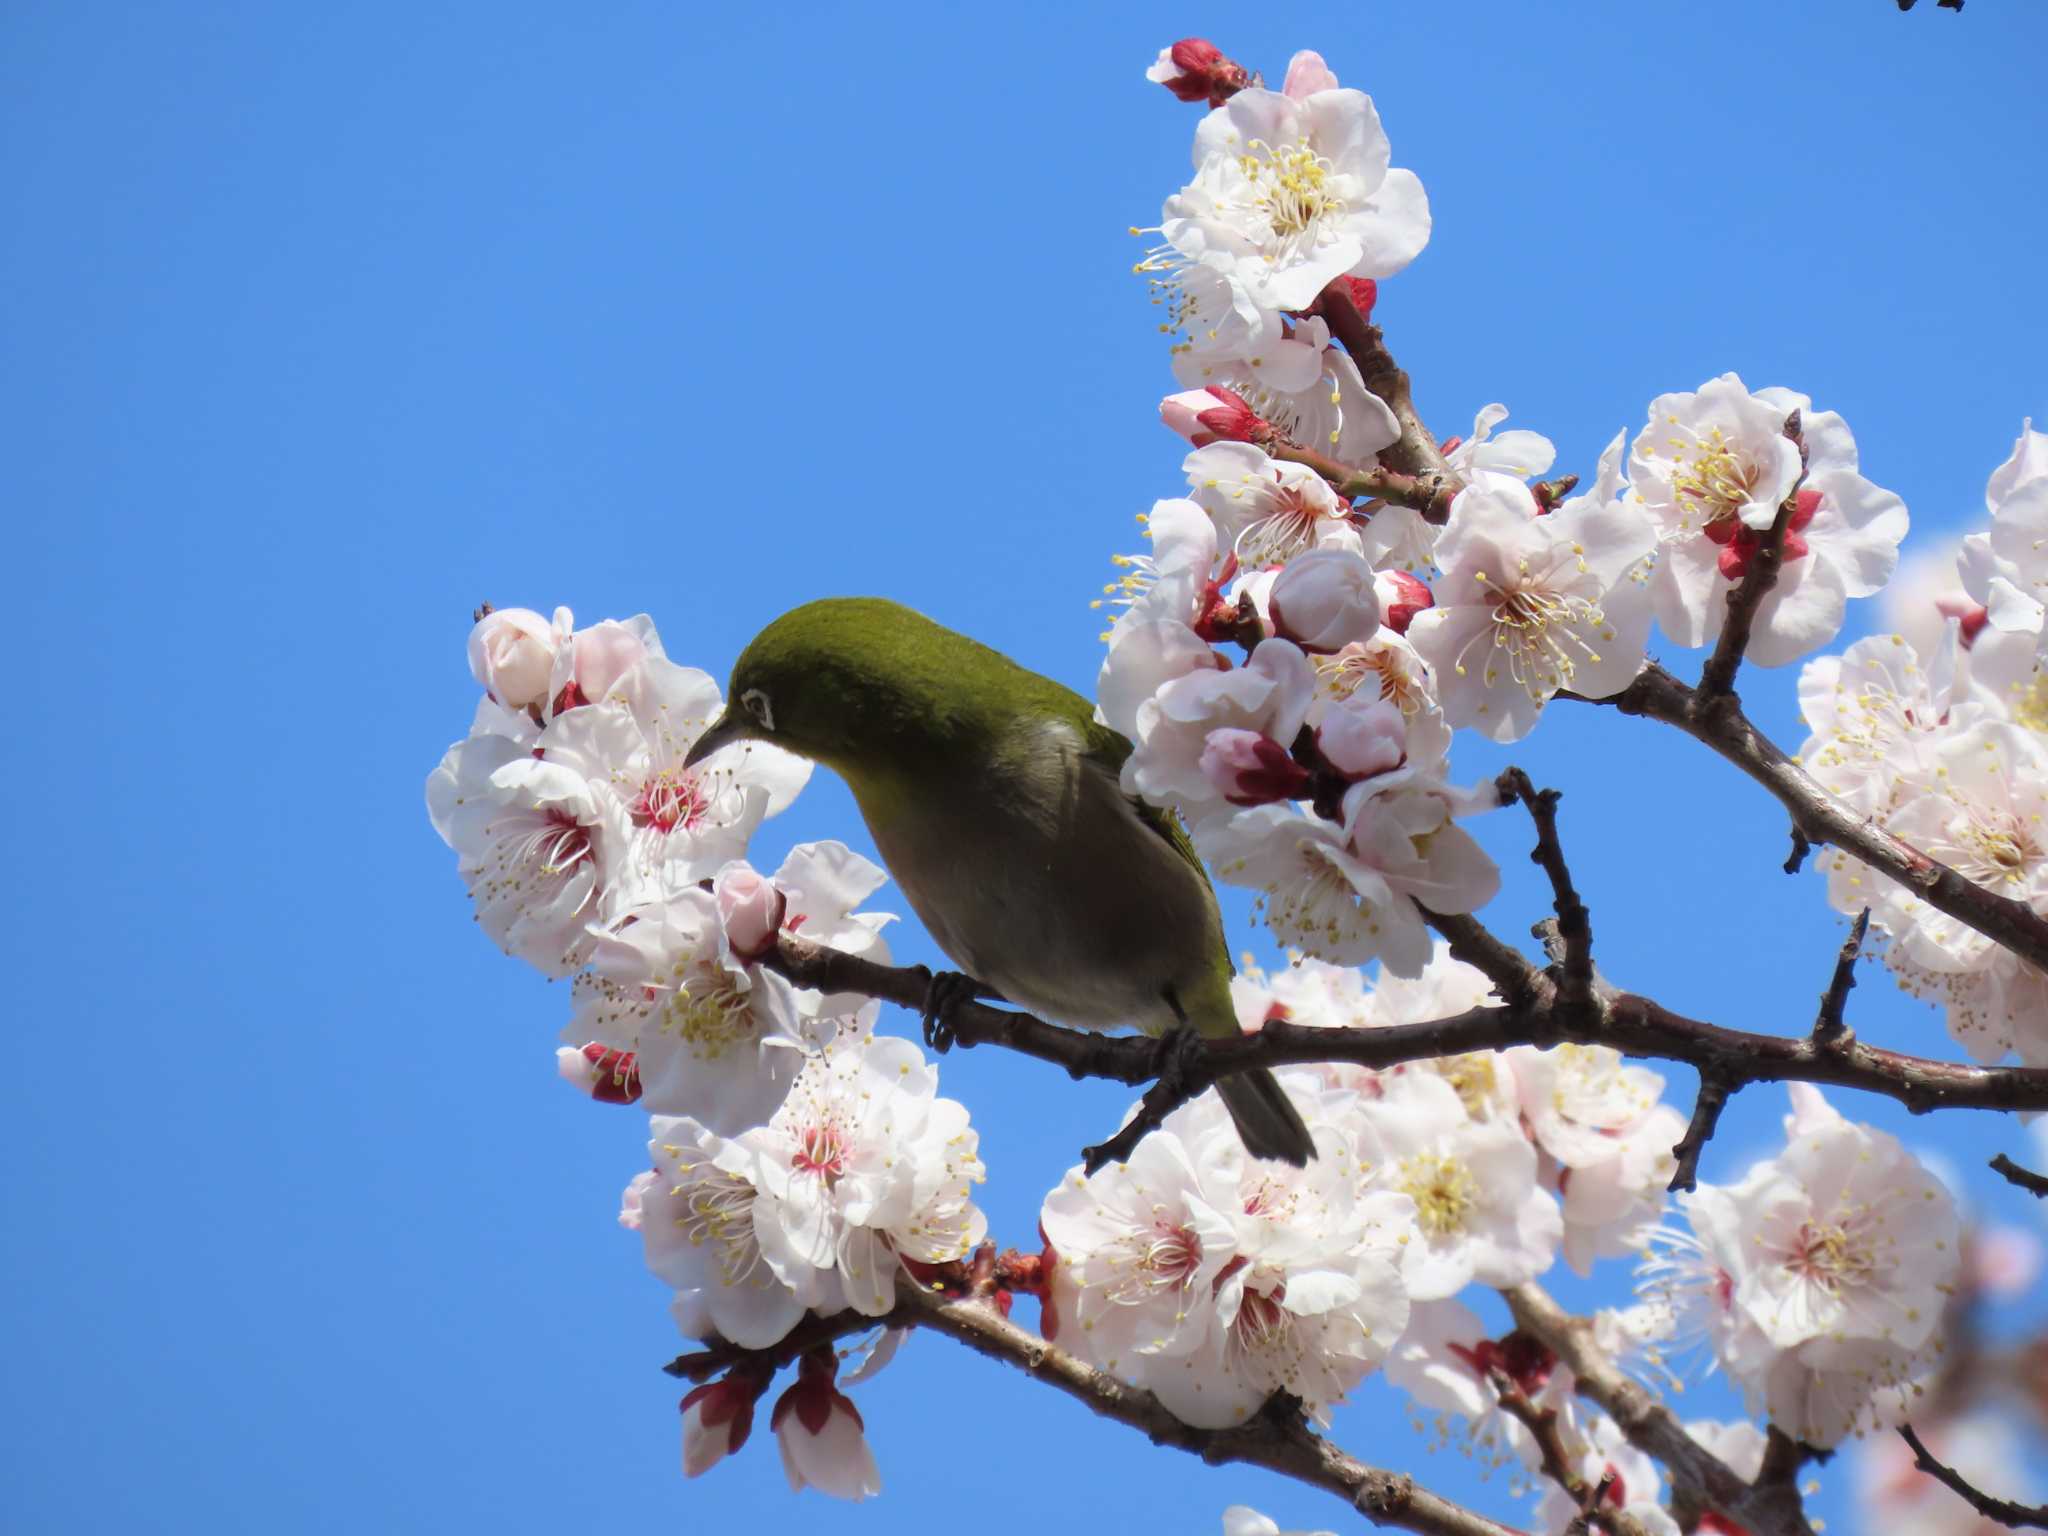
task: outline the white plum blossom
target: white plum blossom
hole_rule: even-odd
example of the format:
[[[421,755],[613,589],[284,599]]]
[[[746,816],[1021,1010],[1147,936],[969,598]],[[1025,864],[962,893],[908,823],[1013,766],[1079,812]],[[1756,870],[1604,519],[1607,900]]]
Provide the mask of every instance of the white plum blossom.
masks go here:
[[[1919,542],[1901,550],[1900,561],[1891,578],[1874,599],[1878,608],[1877,630],[1896,632],[1923,657],[1932,657],[1950,620],[1957,621],[1961,646],[1967,653],[1988,625],[1988,611],[1965,590],[1959,566],[1963,543],[1959,536],[1933,542]]]
[[[1161,233],[1181,254],[1236,280],[1261,308],[1307,310],[1325,284],[1342,275],[1377,278],[1393,275],[1417,255],[1429,239],[1427,196],[1412,172],[1389,168],[1390,148],[1370,98],[1358,90],[1324,89],[1301,99],[1257,88],[1239,91],[1201,121],[1195,136],[1195,179],[1167,201]]]
[[[1396,974],[1415,975],[1428,960],[1431,940],[1416,903],[1447,913],[1470,912],[1490,899],[1498,888],[1499,870],[1466,832],[1451,823],[1452,809],[1440,786],[1411,782],[1382,790],[1374,780],[1357,784],[1346,797],[1346,820],[1342,826],[1286,805],[1261,805],[1200,821],[1193,830],[1197,845],[1220,881],[1261,891],[1258,904],[1270,929],[1282,943],[1331,962],[1356,964],[1378,956]]]
[[[1497,1121],[1479,1122],[1467,1115],[1456,1088],[1439,1076],[1419,1072],[1386,1081],[1385,1092],[1360,1119],[1359,1154],[1368,1167],[1371,1187],[1405,1194],[1414,1201],[1417,1232],[1402,1251],[1402,1274],[1415,1300],[1449,1298],[1472,1282],[1498,1287],[1518,1285],[1549,1268],[1563,1232],[1556,1199],[1538,1187],[1536,1150],[1517,1126]]]
[[[1350,505],[1338,497],[1324,477],[1305,466],[1272,458],[1250,443],[1218,442],[1192,451],[1183,462],[1192,498],[1214,518],[1220,541],[1248,567],[1283,564],[1304,550],[1329,546],[1359,552],[1363,545],[1352,523]]]
[[[1993,520],[1989,531],[1964,538],[1958,571],[1969,597],[1984,607],[1989,624],[1997,630],[2034,636],[2038,645],[2048,650],[2048,635],[2044,635],[2044,597],[2048,597],[2048,435],[2033,431],[2030,420],[2025,423],[2011,455],[1987,482],[1986,501]]]
[[[635,1055],[643,1107],[655,1114],[691,1116],[724,1135],[760,1123],[780,1105],[811,1047],[794,988],[781,974],[737,958],[726,938],[715,894],[690,887],[633,910],[612,926],[593,931],[593,968],[572,983],[573,1017],[562,1033],[566,1047],[595,1044]]]
[[[1310,705],[1308,724],[1318,727],[1329,710],[1351,701],[1389,702],[1399,707],[1406,724],[1405,755],[1411,765],[1437,772],[1443,768],[1453,736],[1439,701],[1435,676],[1406,637],[1384,626],[1366,641],[1349,643],[1332,654],[1311,658],[1317,674],[1317,692]]]
[[[1211,734],[1226,729],[1256,732],[1287,749],[1304,723],[1315,685],[1315,672],[1299,648],[1283,639],[1261,641],[1244,667],[1225,670],[1199,668],[1166,682],[1135,711],[1134,749],[1120,769],[1124,790],[1159,806],[1180,808],[1194,821],[1223,808],[1223,795],[1200,765]]]
[[[1952,622],[1941,631],[1937,649],[1924,657],[1901,634],[1873,635],[1857,642],[1841,655],[1817,657],[1803,666],[1798,689],[1801,712],[1813,733],[1799,751],[1800,764],[1817,782],[1863,815],[1882,819],[1915,794],[1933,787],[1940,766],[1938,746],[1956,729],[1984,715],[1983,705],[1957,698],[1958,634]]]
[[[810,763],[762,742],[736,742],[695,766],[684,766],[687,752],[722,708],[720,691],[708,674],[648,656],[615,680],[603,701],[560,712],[540,737],[539,748],[545,759],[606,787],[626,809],[629,825],[626,843],[607,854],[644,889],[656,893],[694,884],[745,852],[749,837],[762,820],[786,807],[810,776]]]
[[[750,959],[759,957],[745,940],[753,939],[765,949],[776,932],[787,933],[837,951],[858,955],[886,965],[891,957],[880,930],[895,919],[893,914],[855,912],[854,908],[888,881],[887,872],[834,839],[795,845],[772,876],[761,877],[741,862],[724,866],[715,880],[721,915],[733,950]],[[850,992],[825,996],[800,988],[798,1009],[809,1016],[852,1013],[863,1005],[861,996]],[[764,935],[759,928],[772,915],[775,928]],[[735,932],[735,919],[747,926]]]
[[[1707,383],[1699,391],[1658,396],[1631,450],[1631,479],[1661,541],[1652,588],[1658,624],[1675,643],[1692,648],[1712,643],[1723,626],[1727,604],[1787,498],[1794,498],[1778,578],[1757,609],[1747,657],[1761,666],[1779,666],[1828,642],[1841,627],[1848,597],[1870,596],[1888,580],[1909,521],[1903,501],[1861,476],[1854,438],[1838,413],[1813,411],[1806,396],[1775,386],[1752,394],[1732,372]],[[1803,481],[1799,448],[1783,434],[1792,412],[1799,412],[1807,455]]]
[[[785,1286],[806,1295],[821,1271],[835,1271],[848,1305],[870,1316],[883,1316],[894,1305],[899,1258],[935,1264],[964,1258],[986,1233],[986,1219],[971,1199],[972,1186],[984,1178],[975,1135],[959,1102],[936,1097],[937,1073],[910,1042],[886,1037],[844,1038],[803,1059],[802,1071],[768,1124],[740,1132],[720,1162],[757,1189],[753,1223],[764,1261]]]
[[[1318,1155],[1302,1170],[1248,1157],[1213,1091],[1177,1110],[1138,1144],[1130,1160],[1087,1177],[1077,1168],[1045,1200],[1040,1224],[1056,1253],[1052,1305],[1061,1339],[1084,1358],[1148,1387],[1182,1420],[1207,1428],[1239,1423],[1278,1389],[1299,1395],[1318,1418],[1382,1360],[1405,1326],[1409,1305],[1393,1260],[1413,1213],[1401,1195],[1365,1193],[1339,1120],[1353,1100],[1348,1094],[1327,1094],[1312,1074],[1291,1071],[1281,1077],[1314,1136]]]
[[[1134,741],[1140,734],[1140,716],[1168,684],[1197,675],[1230,671],[1230,662],[1183,621],[1152,619],[1117,626],[1097,679],[1098,714],[1105,723]]]
[[[426,783],[427,804],[435,829],[458,855],[458,870],[475,901],[477,921],[501,948],[555,978],[572,974],[588,960],[594,941],[588,925],[625,892],[636,889],[624,866],[631,829],[628,809],[604,783],[594,782],[572,768],[540,757],[519,738],[479,734],[451,747]]]
[[[766,1348],[779,1342],[811,1306],[829,1312],[844,1305],[836,1274],[828,1270],[805,1273],[801,1290],[787,1283],[765,1263],[755,1225],[756,1187],[733,1166],[745,1167],[745,1160],[733,1143],[688,1118],[655,1116],[650,1124],[652,1171],[638,1176],[628,1191],[649,1269],[676,1293],[671,1308],[680,1331],[689,1338],[719,1337],[746,1348]]]
[[[1433,586],[1436,605],[1414,616],[1406,636],[1434,671],[1448,722],[1472,727],[1497,741],[1515,741],[1532,730],[1542,706],[1561,688],[1597,699],[1625,688],[1642,666],[1649,614],[1635,596],[1629,572],[1655,545],[1649,524],[1623,502],[1583,503],[1540,516],[1528,490],[1511,482],[1493,481],[1470,486],[1457,497],[1436,553],[1445,575]]]
[[[1853,1433],[1897,1422],[1917,1379],[1930,1371],[1940,1342],[1935,1331],[1960,1269],[1957,1212],[1947,1189],[1888,1134],[1846,1121],[1809,1085],[1792,1084],[1785,1151],[1756,1165],[1733,1186],[1701,1185],[1680,1198],[1694,1235],[1664,1234],[1664,1252],[1645,1266],[1653,1289],[1670,1307],[1677,1327],[1698,1327],[1711,1342],[1720,1364],[1777,1426],[1815,1446],[1831,1446]]]
[[[1234,557],[1219,568],[1217,535],[1214,522],[1200,504],[1184,499],[1161,499],[1139,519],[1152,546],[1151,554],[1112,556],[1123,575],[1105,587],[1103,601],[1121,609],[1106,638],[1113,647],[1132,630],[1149,622],[1168,622],[1189,628],[1202,622],[1220,596],[1220,587],[1237,570]]]
[[[1383,1367],[1387,1382],[1420,1406],[1438,1414],[1435,1427],[1439,1442],[1448,1444],[1452,1433],[1445,1414],[1466,1420],[1462,1440],[1484,1467],[1497,1467],[1514,1460],[1533,1467],[1541,1455],[1527,1427],[1503,1409],[1490,1375],[1495,1369],[1507,1374],[1539,1410],[1552,1409],[1569,1422],[1573,1412],[1573,1373],[1527,1334],[1496,1341],[1472,1309],[1453,1299],[1416,1300],[1411,1306],[1409,1327]]]
[[[1328,324],[1318,315],[1285,318],[1271,339],[1247,340],[1243,328],[1204,331],[1191,327],[1187,341],[1174,347],[1173,366],[1177,380],[1191,389],[1224,390],[1249,414],[1291,442],[1325,453],[1347,464],[1366,463],[1400,437],[1400,427],[1390,408],[1366,388],[1355,361],[1342,349],[1330,345]],[[1183,272],[1178,281],[1184,295],[1203,291],[1214,274],[1199,280]],[[1249,424],[1233,416],[1234,431],[1212,431],[1214,437],[1243,439],[1249,435]],[[1185,306],[1179,311],[1184,321],[1195,317]]]
[[[1506,406],[1496,402],[1479,410],[1470,433],[1447,447],[1443,456],[1453,472],[1470,484],[1489,474],[1525,482],[1548,471],[1555,461],[1555,447],[1548,438],[1528,429],[1514,429],[1494,435],[1493,429],[1510,414]]]

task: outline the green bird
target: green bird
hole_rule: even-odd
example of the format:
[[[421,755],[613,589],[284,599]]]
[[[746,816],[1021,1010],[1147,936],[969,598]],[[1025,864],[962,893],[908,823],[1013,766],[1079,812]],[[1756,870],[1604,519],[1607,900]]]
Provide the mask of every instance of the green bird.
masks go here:
[[[1228,984],[1233,973],[1220,914],[1205,871],[1177,817],[1124,793],[1118,775],[1132,743],[1099,722],[1083,696],[897,603],[875,598],[837,598],[806,604],[775,620],[748,645],[733,668],[724,712],[690,748],[689,764],[740,738],[764,741],[829,767],[848,783],[884,864],[936,943],[967,976],[1001,999],[1054,1021],[1095,1030],[1132,1025],[1158,1036],[1187,1025],[1204,1037],[1225,1038],[1240,1032]],[[1269,1072],[1230,1075],[1216,1084],[1248,1152],[1300,1166],[1314,1153],[1299,1113]]]

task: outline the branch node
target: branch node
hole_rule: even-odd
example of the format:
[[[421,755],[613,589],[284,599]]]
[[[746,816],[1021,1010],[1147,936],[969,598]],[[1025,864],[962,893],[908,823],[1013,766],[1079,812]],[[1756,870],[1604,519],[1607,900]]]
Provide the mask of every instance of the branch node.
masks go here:
[[[1720,1116],[1729,1098],[1742,1084],[1738,1081],[1731,1081],[1713,1068],[1702,1066],[1699,1086],[1692,1114],[1683,1137],[1672,1149],[1677,1166],[1667,1187],[1671,1192],[1690,1191],[1696,1187],[1698,1158],[1716,1130]]]
[[[2002,1151],[1989,1161],[1989,1167],[2015,1185],[2039,1198],[2048,1198],[2048,1177],[2031,1171],[2015,1163]]]
[[[1844,1053],[1854,1043],[1854,1033],[1846,1024],[1844,1016],[1848,994],[1855,984],[1854,970],[1867,934],[1871,913],[1868,907],[1861,910],[1840,950],[1830,984],[1821,997],[1819,1009],[1812,1031],[1812,1040],[1818,1048]]]
[[[1796,875],[1812,852],[1815,845],[1802,829],[1795,825],[1790,828],[1791,850],[1783,866],[1783,871],[1788,875]]]

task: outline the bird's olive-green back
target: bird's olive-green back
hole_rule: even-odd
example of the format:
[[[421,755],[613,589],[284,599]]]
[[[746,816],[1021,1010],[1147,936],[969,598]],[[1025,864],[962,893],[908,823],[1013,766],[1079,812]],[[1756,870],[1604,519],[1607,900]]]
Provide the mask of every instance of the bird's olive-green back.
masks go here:
[[[755,734],[834,769],[863,797],[892,797],[901,787],[950,781],[973,768],[1030,724],[1058,720],[1077,732],[1089,757],[1114,775],[1132,749],[1126,737],[1095,721],[1092,704],[1077,692],[897,603],[881,598],[831,598],[803,605],[771,623],[745,648],[732,673],[727,705],[752,715]],[[1142,818],[1200,871],[1201,864],[1177,818],[1139,802]]]

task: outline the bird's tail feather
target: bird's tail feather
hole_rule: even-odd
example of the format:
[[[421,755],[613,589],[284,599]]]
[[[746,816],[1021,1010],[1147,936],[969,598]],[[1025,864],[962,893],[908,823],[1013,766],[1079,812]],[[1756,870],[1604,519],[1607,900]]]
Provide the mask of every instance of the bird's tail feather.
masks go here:
[[[1270,1071],[1261,1069],[1220,1078],[1214,1085],[1233,1120],[1246,1150],[1255,1157],[1270,1158],[1300,1167],[1316,1154],[1307,1128],[1283,1088]]]

